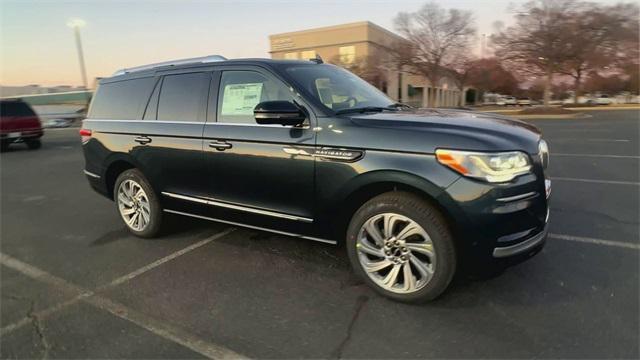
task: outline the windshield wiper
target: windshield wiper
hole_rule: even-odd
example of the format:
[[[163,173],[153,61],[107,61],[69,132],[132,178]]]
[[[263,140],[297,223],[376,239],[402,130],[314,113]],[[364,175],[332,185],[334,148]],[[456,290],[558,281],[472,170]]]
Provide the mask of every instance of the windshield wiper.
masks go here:
[[[397,102],[388,106],[388,108],[392,108],[396,109],[401,108],[405,108],[409,109],[413,107],[412,106],[405,104]]]
[[[385,111],[394,110],[393,108],[387,107],[380,107],[369,106],[365,107],[355,108],[344,109],[336,111],[336,115],[352,113],[356,113],[375,112],[381,112]]]

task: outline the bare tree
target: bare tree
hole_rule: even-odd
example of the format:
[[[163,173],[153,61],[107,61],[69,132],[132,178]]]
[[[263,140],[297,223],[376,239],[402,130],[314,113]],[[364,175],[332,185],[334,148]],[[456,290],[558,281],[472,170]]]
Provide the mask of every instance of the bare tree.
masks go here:
[[[452,63],[448,66],[449,76],[453,81],[456,87],[460,92],[460,96],[457,101],[457,106],[464,106],[465,98],[465,88],[469,83],[471,74],[478,64],[478,59],[475,58],[467,54],[459,54]]]
[[[515,95],[518,90],[518,81],[514,75],[503,67],[500,61],[496,58],[488,58],[486,59],[480,59],[475,61],[468,74],[467,81],[468,83],[479,90],[504,94]]]
[[[593,70],[604,68],[616,67],[626,62],[625,59],[635,59],[637,64],[637,54],[638,40],[638,6],[634,4],[621,4],[605,7],[585,3],[580,5],[580,11],[567,20],[563,31],[566,40],[565,45],[567,58],[560,69],[560,73],[571,76],[574,80],[574,102],[576,102],[580,94],[584,76]]]
[[[492,41],[496,49],[496,55],[500,58],[512,69],[520,73],[527,74],[543,75],[545,79],[544,104],[549,105],[554,74],[558,73],[561,68],[570,57],[566,46],[568,34],[565,33],[566,24],[575,13],[576,9],[576,2],[571,0],[534,0],[525,4],[517,14],[515,24],[492,36]]]
[[[402,12],[398,14],[394,21],[396,30],[408,41],[395,44],[395,56],[396,62],[409,72],[426,77],[433,86],[438,86],[442,77],[450,73],[449,67],[455,63],[459,54],[470,53],[470,45],[475,33],[473,17],[471,12],[454,9],[444,9],[435,3],[431,2],[421,7],[418,11],[412,13]]]

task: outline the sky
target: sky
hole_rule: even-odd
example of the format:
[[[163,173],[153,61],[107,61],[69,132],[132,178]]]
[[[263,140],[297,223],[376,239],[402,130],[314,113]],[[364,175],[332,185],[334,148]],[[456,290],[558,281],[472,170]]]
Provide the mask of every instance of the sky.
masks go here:
[[[78,86],[82,83],[73,30],[65,25],[69,20],[75,18],[83,19],[87,24],[81,29],[81,35],[90,87],[94,78],[108,76],[120,68],[169,60],[219,54],[229,58],[254,57],[269,57],[269,35],[279,33],[367,20],[393,31],[393,18],[401,11],[410,12],[418,10],[426,1],[362,1],[358,0],[236,1],[107,1],[58,1],[0,0],[0,85],[8,86],[34,84],[47,86],[64,85]],[[496,20],[508,24],[512,23],[513,10],[525,0],[435,0],[443,7],[473,11],[478,34],[492,34]],[[609,4],[617,0],[600,0]]]

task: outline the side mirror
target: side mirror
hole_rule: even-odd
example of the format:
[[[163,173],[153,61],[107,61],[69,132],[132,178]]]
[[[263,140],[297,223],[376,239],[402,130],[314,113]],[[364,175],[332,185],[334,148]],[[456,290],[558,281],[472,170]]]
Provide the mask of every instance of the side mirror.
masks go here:
[[[254,109],[254,116],[257,123],[262,125],[271,124],[287,125],[292,126],[300,125],[306,120],[306,114],[298,106],[291,102],[287,101],[266,101],[258,104]]]

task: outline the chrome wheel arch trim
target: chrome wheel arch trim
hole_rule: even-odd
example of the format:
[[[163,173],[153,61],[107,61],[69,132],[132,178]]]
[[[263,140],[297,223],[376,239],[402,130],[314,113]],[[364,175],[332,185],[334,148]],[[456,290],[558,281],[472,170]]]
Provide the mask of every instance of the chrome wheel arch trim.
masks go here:
[[[86,170],[83,170],[83,173],[88,176],[98,179],[102,178],[101,177],[100,175],[90,172]]]

